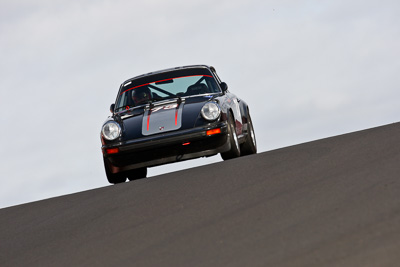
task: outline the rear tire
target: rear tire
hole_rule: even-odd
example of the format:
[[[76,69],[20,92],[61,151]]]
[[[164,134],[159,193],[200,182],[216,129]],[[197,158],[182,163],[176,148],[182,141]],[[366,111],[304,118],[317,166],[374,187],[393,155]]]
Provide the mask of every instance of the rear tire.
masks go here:
[[[229,141],[231,144],[231,148],[229,151],[221,153],[221,156],[223,160],[227,160],[235,158],[240,156],[240,148],[235,126],[233,116],[230,112],[228,119],[228,135]]]
[[[241,156],[255,154],[257,153],[257,147],[255,134],[252,122],[249,111],[248,113],[247,124],[247,134],[245,142],[241,145]]]
[[[126,181],[126,177],[120,173],[113,173],[110,171],[110,167],[107,161],[103,158],[105,170],[108,182],[112,184],[124,183]]]
[[[146,178],[147,174],[147,168],[145,167],[141,168],[135,169],[134,170],[128,171],[127,176],[129,181],[131,181],[139,179]]]

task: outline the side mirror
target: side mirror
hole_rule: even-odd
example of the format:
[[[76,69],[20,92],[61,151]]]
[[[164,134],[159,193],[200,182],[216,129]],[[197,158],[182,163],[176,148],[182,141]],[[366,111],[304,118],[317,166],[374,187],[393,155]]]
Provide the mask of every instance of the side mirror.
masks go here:
[[[226,92],[228,90],[228,86],[225,82],[221,82],[220,85],[221,88],[223,92]]]
[[[113,113],[115,108],[115,104],[111,104],[110,108],[110,112]]]

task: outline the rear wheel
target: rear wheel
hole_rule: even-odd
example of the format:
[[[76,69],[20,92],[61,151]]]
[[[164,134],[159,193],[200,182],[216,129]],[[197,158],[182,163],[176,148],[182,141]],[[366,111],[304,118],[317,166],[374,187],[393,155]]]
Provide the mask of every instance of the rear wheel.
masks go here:
[[[107,161],[103,158],[106,175],[109,183],[114,184],[122,183],[126,181],[126,177],[120,173],[113,173],[110,171],[110,167]]]
[[[147,174],[147,168],[145,167],[141,168],[140,168],[132,170],[127,173],[127,178],[128,176],[129,181],[138,180],[136,179],[146,178]]]
[[[228,118],[228,135],[229,141],[231,144],[231,149],[228,151],[220,154],[223,160],[227,160],[241,156],[240,155],[240,148],[238,139],[234,122],[233,116],[231,113]]]
[[[245,142],[241,145],[241,156],[253,154],[257,153],[257,149],[256,140],[255,134],[252,122],[249,111],[248,113],[247,124],[247,134]]]

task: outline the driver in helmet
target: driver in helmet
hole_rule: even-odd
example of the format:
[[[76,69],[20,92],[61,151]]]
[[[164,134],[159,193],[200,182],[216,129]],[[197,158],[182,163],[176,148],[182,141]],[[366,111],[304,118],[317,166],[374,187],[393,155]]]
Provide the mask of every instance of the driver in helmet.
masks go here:
[[[147,86],[143,86],[135,89],[132,95],[132,98],[134,102],[135,106],[142,104],[144,104],[151,100],[151,94],[150,90]]]

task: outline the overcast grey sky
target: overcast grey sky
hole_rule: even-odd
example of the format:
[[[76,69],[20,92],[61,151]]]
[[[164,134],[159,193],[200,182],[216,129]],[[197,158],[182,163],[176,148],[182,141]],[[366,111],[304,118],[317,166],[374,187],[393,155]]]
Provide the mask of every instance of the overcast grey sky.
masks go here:
[[[278,0],[218,1],[149,0],[141,1],[116,0],[111,1],[89,0],[70,1],[64,0],[0,0],[0,47],[1,65],[0,94],[1,114],[0,208],[104,186],[108,186],[103,167],[99,133],[103,122],[109,114],[109,106],[115,99],[119,85],[128,78],[148,72],[181,65],[206,64],[214,66],[222,79],[227,82],[231,91],[243,99],[250,105],[260,152],[399,121],[400,49],[400,2],[387,0],[365,1]],[[150,176],[185,168],[220,161],[220,156],[149,169]]]

